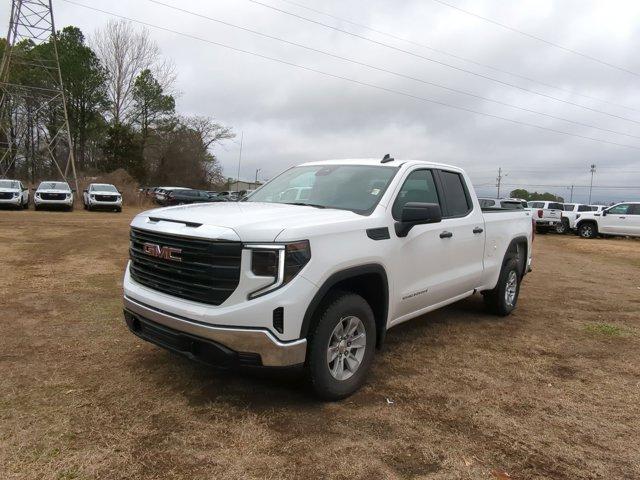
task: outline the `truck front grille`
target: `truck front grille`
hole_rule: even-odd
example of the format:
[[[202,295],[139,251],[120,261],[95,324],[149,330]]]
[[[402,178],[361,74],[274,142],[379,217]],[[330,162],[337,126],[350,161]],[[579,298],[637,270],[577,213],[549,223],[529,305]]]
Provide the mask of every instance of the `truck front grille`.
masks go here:
[[[95,199],[98,201],[109,202],[114,202],[116,201],[118,197],[114,195],[95,195]]]
[[[130,273],[133,280],[152,289],[177,297],[212,305],[221,305],[235,290],[239,282],[242,244],[238,242],[197,239],[133,228],[130,233]]]
[[[43,200],[62,200],[66,199],[66,194],[62,193],[41,193],[40,196]]]
[[[0,192],[0,199],[9,199],[13,198],[13,193],[11,192]]]

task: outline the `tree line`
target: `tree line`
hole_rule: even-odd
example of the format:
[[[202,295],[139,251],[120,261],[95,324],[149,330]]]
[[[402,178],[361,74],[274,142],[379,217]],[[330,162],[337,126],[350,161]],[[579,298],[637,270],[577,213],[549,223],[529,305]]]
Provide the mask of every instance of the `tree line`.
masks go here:
[[[530,192],[525,189],[516,189],[510,192],[510,197],[523,199],[529,201],[554,201],[562,203],[564,202],[564,198],[553,194],[548,192],[541,193],[535,192]]]
[[[214,144],[235,137],[232,129],[215,122],[212,117],[187,116],[177,113],[174,87],[176,76],[173,64],[162,56],[158,46],[150,37],[146,29],[137,30],[128,22],[122,20],[110,22],[88,42],[80,28],[69,25],[57,34],[57,47],[69,121],[71,141],[77,170],[87,175],[109,172],[122,168],[142,184],[178,184],[196,187],[214,187],[225,183],[221,168],[211,149]],[[61,109],[49,108],[35,95],[21,100],[22,104],[9,105],[12,111],[9,122],[29,122],[25,125],[11,125],[8,132],[24,131],[30,147],[11,164],[8,176],[28,179],[34,183],[42,178],[59,176],[53,162],[38,154],[47,147],[39,132],[48,131],[52,137],[63,119]],[[55,61],[52,39],[39,45],[25,40],[15,45],[11,55],[22,60],[13,64],[7,82],[13,85],[27,85],[50,89],[56,80],[48,68],[33,68],[37,65],[52,66]],[[7,39],[0,39],[0,54],[4,53]],[[27,117],[16,114],[19,110],[28,113]]]

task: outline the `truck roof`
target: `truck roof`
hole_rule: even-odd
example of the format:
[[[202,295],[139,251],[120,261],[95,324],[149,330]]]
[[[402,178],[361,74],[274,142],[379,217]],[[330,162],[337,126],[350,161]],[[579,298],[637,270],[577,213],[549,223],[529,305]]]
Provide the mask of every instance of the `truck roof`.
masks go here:
[[[381,158],[362,158],[360,159],[333,159],[308,162],[301,164],[301,166],[322,165],[356,165],[381,166],[393,168],[404,164],[417,165],[423,165],[438,168],[444,168],[460,172],[464,171],[459,167],[441,163],[420,160],[398,159],[385,163],[381,163]]]

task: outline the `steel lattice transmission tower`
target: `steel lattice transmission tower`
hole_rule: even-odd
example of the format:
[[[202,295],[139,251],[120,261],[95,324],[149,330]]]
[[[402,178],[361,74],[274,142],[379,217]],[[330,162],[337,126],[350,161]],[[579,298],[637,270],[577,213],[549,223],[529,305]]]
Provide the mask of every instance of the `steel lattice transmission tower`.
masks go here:
[[[72,139],[60,66],[52,5],[51,0],[12,0],[8,34],[0,68],[0,177],[5,176],[19,163],[26,162],[33,178],[37,169],[54,168],[65,182],[70,168],[77,191],[78,187]],[[44,55],[35,47],[49,42],[48,54]],[[14,78],[13,72],[20,72],[18,80]]]

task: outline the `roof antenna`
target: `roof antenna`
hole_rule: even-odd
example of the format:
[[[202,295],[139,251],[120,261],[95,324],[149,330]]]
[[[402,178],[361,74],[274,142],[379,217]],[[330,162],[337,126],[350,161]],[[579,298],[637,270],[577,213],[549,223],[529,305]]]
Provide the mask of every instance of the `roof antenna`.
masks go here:
[[[381,163],[387,163],[395,160],[391,157],[390,154],[385,154],[385,155],[382,160]]]

